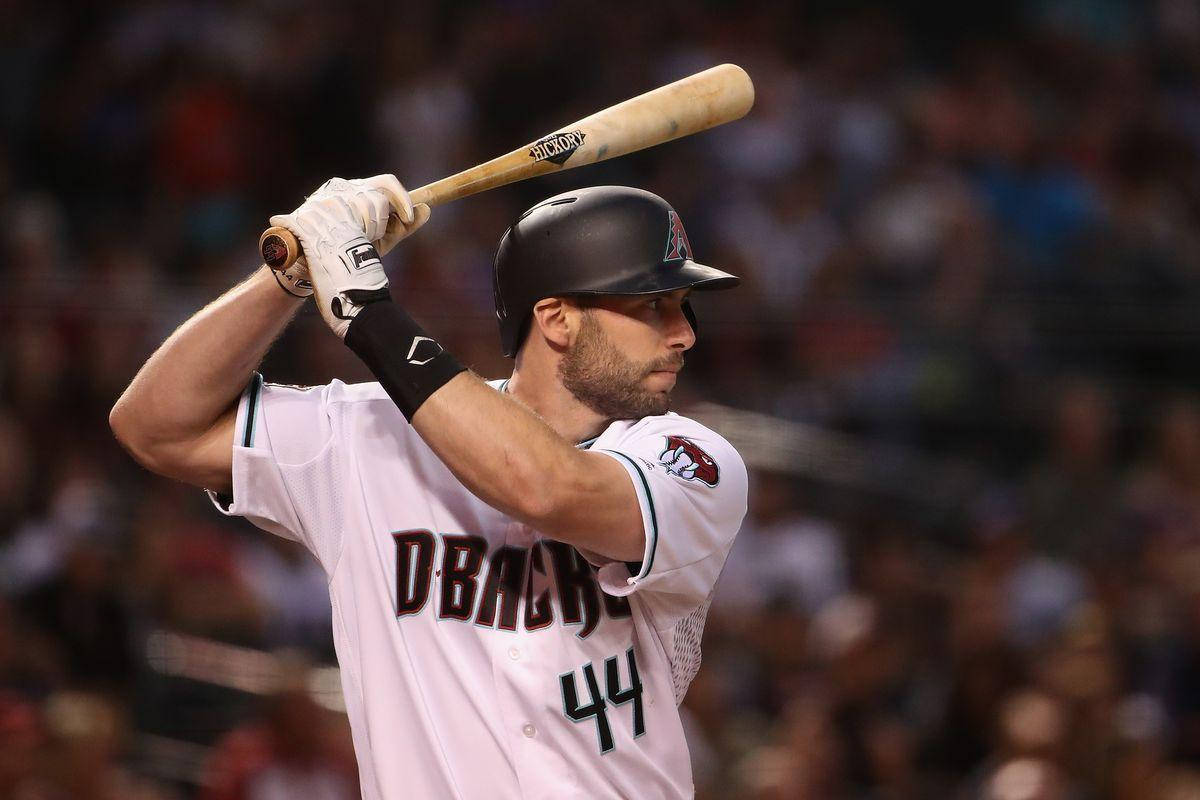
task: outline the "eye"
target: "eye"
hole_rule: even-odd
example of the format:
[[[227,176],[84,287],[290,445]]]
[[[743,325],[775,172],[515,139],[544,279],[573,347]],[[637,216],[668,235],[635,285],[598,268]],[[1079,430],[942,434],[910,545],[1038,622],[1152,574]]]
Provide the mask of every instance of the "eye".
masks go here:
[[[647,304],[649,308],[653,310],[657,310],[661,307],[662,298],[654,298],[649,300]]]

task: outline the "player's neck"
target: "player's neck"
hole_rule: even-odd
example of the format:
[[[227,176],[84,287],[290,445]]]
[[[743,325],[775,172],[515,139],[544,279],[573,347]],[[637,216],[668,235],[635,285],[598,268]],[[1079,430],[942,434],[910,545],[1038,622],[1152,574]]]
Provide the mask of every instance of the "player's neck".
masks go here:
[[[611,422],[578,401],[559,381],[555,367],[546,362],[523,360],[513,373],[505,389],[534,411],[561,436],[573,444],[597,437]]]

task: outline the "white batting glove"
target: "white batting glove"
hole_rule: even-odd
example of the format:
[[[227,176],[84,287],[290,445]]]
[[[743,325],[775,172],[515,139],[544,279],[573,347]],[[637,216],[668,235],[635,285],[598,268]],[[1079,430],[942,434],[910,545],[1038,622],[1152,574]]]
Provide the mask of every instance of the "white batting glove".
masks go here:
[[[282,289],[286,292],[298,298],[307,298],[313,295],[314,291],[305,257],[302,253],[288,269],[281,271],[272,269],[271,272]]]
[[[392,210],[392,203],[397,208],[411,208],[411,202],[403,188],[395,177],[390,175],[380,175],[372,178],[348,180],[334,178],[322,185],[314,195],[324,192],[342,194],[358,214],[368,239],[372,241],[380,252],[385,254],[406,234],[398,213]],[[283,290],[297,297],[306,298],[314,293],[306,260],[303,254],[286,270],[272,272]],[[385,206],[380,203],[379,191],[387,196],[390,205]]]
[[[414,209],[406,191],[393,176],[387,175],[352,181],[335,178],[328,181],[291,214],[272,217],[270,223],[287,228],[299,239],[304,252],[320,312],[328,325],[340,338],[344,338],[350,322],[366,303],[388,298],[388,282],[379,256],[423,225],[429,218],[430,208],[423,204]]]
[[[394,175],[385,174],[363,179],[349,179],[331,178],[307,199],[334,195],[344,198],[360,220],[365,238],[373,244],[382,256],[386,254],[399,242],[423,223],[413,224],[416,213],[408,193]]]

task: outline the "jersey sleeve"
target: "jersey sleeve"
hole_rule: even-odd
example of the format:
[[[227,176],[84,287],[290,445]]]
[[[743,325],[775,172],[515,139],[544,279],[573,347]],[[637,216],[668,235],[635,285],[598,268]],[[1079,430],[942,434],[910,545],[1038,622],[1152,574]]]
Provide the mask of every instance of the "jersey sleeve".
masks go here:
[[[614,442],[598,441],[592,450],[616,459],[628,473],[639,499],[646,538],[645,549],[640,563],[600,562],[598,577],[604,590],[615,597],[644,592],[661,614],[673,619],[686,615],[708,600],[747,510],[747,473],[740,455],[725,439],[698,423],[675,414],[642,420]]]
[[[208,493],[219,510],[226,515],[243,517],[261,529],[305,545],[329,573],[340,551],[340,462],[333,429],[329,399],[330,386],[303,388],[263,383],[261,375],[255,374],[240,399],[233,445],[232,474],[232,497]]]

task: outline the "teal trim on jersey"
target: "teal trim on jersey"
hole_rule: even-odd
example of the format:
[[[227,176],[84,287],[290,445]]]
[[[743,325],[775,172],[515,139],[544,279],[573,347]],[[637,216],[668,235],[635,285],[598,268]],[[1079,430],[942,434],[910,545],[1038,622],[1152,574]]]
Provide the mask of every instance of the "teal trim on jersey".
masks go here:
[[[635,577],[643,577],[649,574],[652,569],[658,541],[658,523],[653,499],[648,482],[641,468],[630,458],[623,453],[612,450],[604,450],[619,457],[631,465],[640,479],[641,485],[641,492],[646,499],[646,504],[649,509],[652,530],[646,533],[650,538],[650,543],[647,549],[649,554],[642,564],[640,569]]]
[[[509,379],[504,379],[502,383],[497,387],[497,391],[501,393],[507,393],[507,388],[511,378],[507,378]]]
[[[245,425],[242,446],[249,448],[253,447],[257,411],[264,380],[260,373],[255,372],[248,387],[248,394]]]

